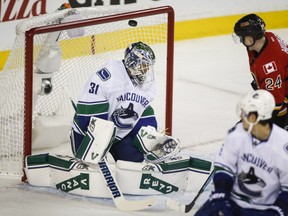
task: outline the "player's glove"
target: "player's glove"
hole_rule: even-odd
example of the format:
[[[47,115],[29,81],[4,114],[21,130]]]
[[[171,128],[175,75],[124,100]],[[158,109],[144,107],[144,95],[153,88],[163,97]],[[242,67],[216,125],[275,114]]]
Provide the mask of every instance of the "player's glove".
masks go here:
[[[270,215],[277,216],[284,216],[284,214],[281,208],[275,205],[272,206],[267,210],[270,211],[273,213]]]
[[[254,80],[250,83],[253,89],[253,90],[257,90],[258,89],[257,82],[256,84],[255,80]]]
[[[282,191],[279,195],[274,204],[274,205],[271,206],[269,210],[273,212],[275,216],[284,216],[288,215],[288,192],[286,191]]]
[[[211,204],[212,208],[212,215],[215,216],[233,216],[233,210],[231,204],[230,198],[229,197],[229,193],[228,193],[225,191],[216,191],[211,194],[209,199],[210,199]]]

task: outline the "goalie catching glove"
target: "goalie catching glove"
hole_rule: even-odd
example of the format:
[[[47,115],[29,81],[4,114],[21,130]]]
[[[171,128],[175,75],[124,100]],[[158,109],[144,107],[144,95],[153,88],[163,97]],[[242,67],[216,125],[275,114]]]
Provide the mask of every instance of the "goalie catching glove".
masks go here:
[[[180,152],[179,140],[176,139],[163,133],[158,132],[154,127],[148,126],[147,127],[143,126],[142,126],[137,135],[135,140],[133,144],[142,152],[144,153],[144,157],[146,161],[153,163],[159,163],[164,162],[174,156]]]

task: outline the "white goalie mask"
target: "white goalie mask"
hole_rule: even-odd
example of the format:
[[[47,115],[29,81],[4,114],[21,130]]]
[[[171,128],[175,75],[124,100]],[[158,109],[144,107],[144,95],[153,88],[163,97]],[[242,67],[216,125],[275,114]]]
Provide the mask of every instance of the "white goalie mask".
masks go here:
[[[238,115],[243,117],[250,125],[249,129],[251,130],[248,132],[251,132],[253,126],[257,123],[262,120],[268,120],[272,118],[272,114],[275,107],[275,100],[273,95],[268,91],[261,89],[260,89],[250,92],[244,96],[242,98],[237,105],[237,113]],[[248,114],[252,112],[256,112],[258,115],[256,122],[252,123],[247,121]]]
[[[124,64],[127,69],[128,69],[129,73],[130,76],[134,79],[137,84],[142,85],[145,81],[147,76],[150,72],[153,73],[153,66],[155,62],[155,55],[152,49],[146,44],[140,41],[139,42],[133,43],[126,48],[124,58]]]

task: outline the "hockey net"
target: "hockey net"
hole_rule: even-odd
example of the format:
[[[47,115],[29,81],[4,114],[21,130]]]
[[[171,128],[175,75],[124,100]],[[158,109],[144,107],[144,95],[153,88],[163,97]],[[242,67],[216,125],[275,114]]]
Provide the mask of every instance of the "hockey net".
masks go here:
[[[138,41],[142,41],[150,45],[156,54],[155,77],[158,89],[156,99],[153,105],[159,122],[160,129],[167,129],[170,134],[172,130],[172,95],[173,73],[173,51],[174,13],[172,8],[168,6],[148,9],[123,8],[118,6],[108,8],[81,8],[77,9],[84,19],[61,24],[62,19],[70,9],[60,11],[32,18],[19,24],[16,30],[17,34],[14,45],[6,64],[0,75],[0,88],[2,92],[0,98],[0,175],[8,175],[23,176],[23,160],[25,156],[33,153],[54,151],[65,154],[69,154],[70,149],[69,134],[74,113],[70,98],[76,101],[81,89],[89,76],[110,59],[123,59],[124,51],[128,44]],[[59,71],[54,72],[52,80],[53,89],[51,93],[46,95],[38,95],[33,82],[35,78],[35,62],[48,34],[61,31],[58,41],[62,52],[61,65]],[[78,37],[69,37],[67,30],[81,27],[85,29],[85,35]],[[129,20],[137,20],[137,26],[128,25]],[[33,96],[36,103],[32,104]]]

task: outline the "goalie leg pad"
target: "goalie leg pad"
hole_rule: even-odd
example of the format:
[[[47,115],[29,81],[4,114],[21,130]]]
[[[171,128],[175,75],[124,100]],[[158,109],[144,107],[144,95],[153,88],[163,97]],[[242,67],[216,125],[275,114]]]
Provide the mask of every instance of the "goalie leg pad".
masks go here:
[[[154,164],[145,162],[139,163],[118,160],[115,167],[115,164],[110,165],[112,172],[116,179],[123,194],[142,195],[154,195],[167,194],[182,191],[193,191],[197,192],[202,186],[209,175],[213,163],[196,158],[183,157],[168,163]],[[68,193],[85,196],[94,197],[101,197],[105,198],[111,196],[99,168],[98,164],[92,165],[81,161],[75,158],[68,156],[49,154],[27,156],[25,160],[25,171],[29,184],[36,186],[40,186],[56,188]]]
[[[154,195],[169,194],[175,192],[181,191],[185,191],[187,184],[187,172],[179,172],[163,173],[155,164],[146,162],[138,163],[126,161],[118,160],[116,163],[116,174],[117,180],[123,192],[128,194],[137,195]],[[129,184],[126,183],[129,182]]]
[[[34,186],[49,187],[58,189],[65,192],[77,195],[93,197],[110,198],[111,196],[106,184],[103,180],[102,174],[100,173],[98,165],[92,167],[85,163],[81,162],[73,157],[60,155],[48,154],[42,154],[38,155],[27,156],[25,159],[25,173],[28,181],[30,185]],[[114,166],[111,166],[113,172],[115,172]]]
[[[212,168],[212,162],[187,156],[179,156],[178,158],[170,161],[158,164],[146,162],[138,163],[119,160],[116,163],[116,176],[119,184],[123,191],[128,194],[139,195],[152,195],[167,194],[182,191],[198,191],[206,180],[210,173]]]

